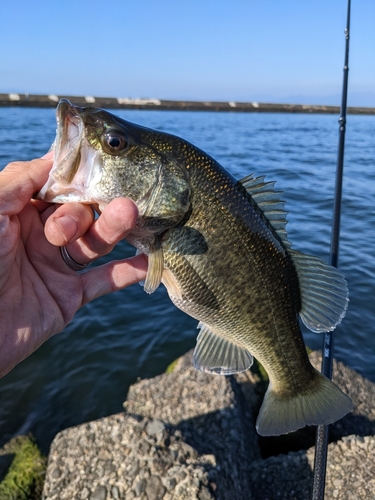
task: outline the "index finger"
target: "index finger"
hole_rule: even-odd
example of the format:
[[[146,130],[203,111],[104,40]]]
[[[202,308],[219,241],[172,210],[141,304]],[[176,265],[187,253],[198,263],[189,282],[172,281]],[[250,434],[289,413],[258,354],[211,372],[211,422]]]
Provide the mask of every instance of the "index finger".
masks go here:
[[[35,192],[39,191],[46,181],[53,162],[49,155],[45,158],[36,159],[29,161],[19,161],[8,164],[0,174],[0,214],[10,216],[19,213],[29,201]]]

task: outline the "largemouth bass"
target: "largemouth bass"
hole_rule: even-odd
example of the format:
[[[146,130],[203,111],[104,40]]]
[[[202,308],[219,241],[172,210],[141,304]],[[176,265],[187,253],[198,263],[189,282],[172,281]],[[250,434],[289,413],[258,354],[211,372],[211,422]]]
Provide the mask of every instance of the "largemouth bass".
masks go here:
[[[151,293],[162,283],[166,286],[170,298],[177,307],[198,320],[200,329],[193,357],[196,369],[215,374],[231,374],[249,369],[255,355],[269,374],[269,385],[255,425],[260,435],[276,435],[293,431],[306,425],[328,424],[339,419],[352,409],[351,400],[310,364],[300,329],[299,318],[313,332],[332,331],[344,316],[348,302],[348,287],[341,273],[318,258],[293,250],[287,238],[285,213],[279,193],[262,177],[249,176],[238,182],[211,157],[181,138],[133,124],[98,108],[75,106],[63,99],[57,107],[58,128],[55,144],[55,160],[48,180],[38,197],[50,202],[63,203],[73,201],[98,205],[101,210],[115,197],[123,196],[131,198],[138,205],[139,213],[136,227],[128,236],[128,241],[148,257],[148,271],[144,286],[146,292]]]

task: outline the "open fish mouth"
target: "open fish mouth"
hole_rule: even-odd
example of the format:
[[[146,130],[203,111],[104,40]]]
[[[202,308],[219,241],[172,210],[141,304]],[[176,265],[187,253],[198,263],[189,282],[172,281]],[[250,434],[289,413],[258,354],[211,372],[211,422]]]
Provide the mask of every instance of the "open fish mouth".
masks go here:
[[[87,140],[84,122],[81,116],[83,109],[71,104],[67,99],[61,99],[56,110],[57,126],[56,138],[54,144],[55,153],[54,162],[47,181],[38,194],[37,198],[54,203],[63,203],[76,201],[86,203],[93,203],[93,187],[100,182],[102,175],[102,163],[99,151],[95,150]]]

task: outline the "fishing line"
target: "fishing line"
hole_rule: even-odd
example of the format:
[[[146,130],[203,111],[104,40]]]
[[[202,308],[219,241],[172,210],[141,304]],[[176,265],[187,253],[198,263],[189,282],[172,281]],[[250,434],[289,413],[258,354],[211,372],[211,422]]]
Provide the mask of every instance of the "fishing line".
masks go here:
[[[341,206],[343,175],[346,123],[348,80],[348,73],[350,26],[350,8],[351,0],[348,0],[347,9],[347,16],[345,34],[345,59],[343,73],[343,83],[341,105],[339,124],[339,139],[336,172],[336,178],[331,238],[330,259],[330,265],[337,267],[338,259],[340,228]],[[320,500],[324,499],[327,458],[328,434],[328,426],[321,425],[317,427],[316,438],[313,483],[312,486],[312,500]],[[333,352],[334,348],[333,343],[334,337],[333,332],[326,332],[324,338],[322,356],[322,373],[331,380],[332,377]]]

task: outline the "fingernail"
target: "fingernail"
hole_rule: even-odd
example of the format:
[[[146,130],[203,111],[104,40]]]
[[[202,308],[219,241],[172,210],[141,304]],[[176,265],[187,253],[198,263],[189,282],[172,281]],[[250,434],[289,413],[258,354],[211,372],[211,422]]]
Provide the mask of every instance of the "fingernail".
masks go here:
[[[74,237],[77,232],[78,228],[78,224],[76,220],[72,217],[68,215],[63,216],[58,218],[55,218],[54,221],[61,233],[65,241],[68,242]]]
[[[50,151],[48,152],[40,158],[43,159],[52,159],[54,155],[54,151]]]

